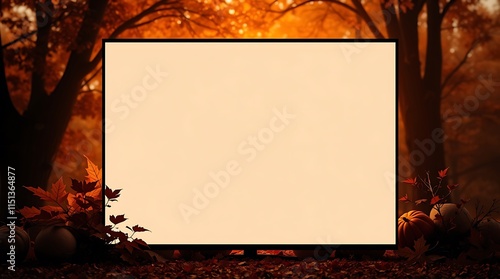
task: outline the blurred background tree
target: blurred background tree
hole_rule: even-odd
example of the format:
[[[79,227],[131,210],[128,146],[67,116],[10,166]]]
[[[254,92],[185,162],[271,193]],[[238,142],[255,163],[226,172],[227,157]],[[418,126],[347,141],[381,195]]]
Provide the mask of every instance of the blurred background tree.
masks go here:
[[[292,36],[307,34],[317,37],[364,38],[395,38],[399,40],[399,61],[398,70],[400,130],[399,185],[400,193],[408,193],[411,200],[427,198],[426,193],[417,191],[400,182],[405,178],[418,176],[424,178],[429,171],[432,178],[437,176],[437,171],[450,167],[450,178],[445,183],[458,183],[462,185],[453,197],[454,202],[476,196],[484,204],[489,204],[493,198],[500,196],[500,175],[500,157],[498,125],[500,120],[499,107],[500,76],[495,76],[500,66],[499,56],[495,49],[500,37],[499,7],[497,1],[415,0],[348,1],[332,0],[320,1],[310,0],[300,1],[279,0],[269,2],[267,9],[281,20],[295,25],[296,29]],[[400,213],[415,207],[414,203],[401,206]],[[346,55],[354,57],[362,48],[353,50]],[[418,207],[428,212],[430,206],[422,204]],[[441,133],[445,142],[435,141]],[[445,186],[440,195],[445,195],[447,190]]]
[[[0,62],[0,110],[2,118],[2,133],[1,157],[2,168],[8,165],[16,168],[17,202],[19,207],[38,204],[38,199],[24,189],[22,185],[46,187],[51,174],[58,177],[64,173],[70,175],[83,171],[83,155],[87,155],[97,162],[101,162],[101,78],[102,38],[131,37],[167,37],[230,36],[241,30],[241,18],[233,16],[234,12],[225,4],[211,1],[181,0],[112,1],[102,0],[74,1],[19,1],[1,1],[2,19],[0,29],[2,46],[0,54],[3,58]],[[6,173],[1,171],[2,191],[6,189]],[[249,6],[238,5],[243,10]]]
[[[490,0],[440,1],[410,0],[304,0],[249,1],[241,0],[184,0],[106,1],[98,0],[76,1],[36,1],[2,0],[1,4],[2,18],[0,28],[2,46],[0,66],[0,109],[3,132],[1,150],[2,167],[11,164],[18,168],[18,185],[45,186],[60,176],[83,177],[85,154],[100,166],[102,137],[101,39],[121,37],[148,38],[211,37],[278,37],[335,38],[399,38],[399,91],[400,135],[399,179],[419,175],[450,167],[449,183],[461,183],[454,199],[477,196],[485,203],[500,194],[499,106],[499,55],[495,48],[499,42],[499,1]],[[418,143],[433,139],[433,132],[442,130],[446,139],[443,144],[433,140],[432,152],[425,152]],[[18,187],[18,205],[37,205],[32,195]],[[344,53],[354,60],[360,48]],[[415,206],[408,203],[400,208],[400,213]],[[409,192],[411,200],[421,197],[420,193]],[[410,191],[406,185],[400,185],[400,194]],[[477,92],[482,92],[483,99],[477,99]],[[2,171],[2,190],[6,180]]]

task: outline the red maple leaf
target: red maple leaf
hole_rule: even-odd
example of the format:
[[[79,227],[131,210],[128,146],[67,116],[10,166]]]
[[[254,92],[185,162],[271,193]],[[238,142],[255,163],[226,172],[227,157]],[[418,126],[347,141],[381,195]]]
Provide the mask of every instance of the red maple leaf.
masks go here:
[[[71,179],[73,185],[70,187],[78,193],[86,194],[87,193],[93,191],[96,187],[97,182],[78,181],[74,179]]]
[[[434,205],[440,202],[441,201],[441,197],[437,196],[435,196],[431,199],[430,204],[433,205]]]
[[[124,241],[120,241],[120,242],[117,247],[120,248],[125,248],[128,252],[132,254],[134,249],[140,250],[138,243],[131,241],[128,240]]]
[[[110,200],[116,200],[120,195],[121,189],[113,190],[111,190],[107,185],[105,191],[105,196]]]
[[[40,209],[37,208],[33,206],[31,207],[26,207],[26,206],[19,210],[19,212],[23,217],[28,219],[38,215],[41,213]]]
[[[443,218],[441,214],[436,214],[434,218],[434,220],[439,221],[443,221]]]
[[[406,258],[410,261],[417,260],[425,256],[425,253],[428,251],[429,245],[426,244],[426,240],[423,236],[418,239],[414,241],[414,245],[413,249],[407,247],[398,249],[396,252],[398,255]]]
[[[449,168],[446,168],[446,169],[438,171],[439,178],[441,179],[445,177],[446,177],[447,173]]]
[[[447,187],[450,192],[457,188],[459,185],[457,184],[453,184],[455,185],[447,185]]]
[[[143,240],[138,238],[137,238],[132,241],[140,246],[142,246],[146,248],[149,248],[148,244]]]
[[[109,218],[112,223],[116,225],[123,222],[127,220],[128,219],[124,217],[124,214],[120,215],[116,215],[118,216],[112,215],[111,214]]]
[[[85,202],[84,200],[80,199],[76,199],[75,201],[76,203],[80,208],[85,210],[90,208],[93,205],[89,202]]]
[[[140,232],[151,231],[138,225],[136,225],[131,228],[128,226],[126,227],[130,230],[134,232]]]
[[[42,200],[54,203],[61,206],[65,205],[68,194],[66,190],[66,186],[63,181],[61,176],[61,178],[54,183],[51,187],[50,191],[46,191],[38,187],[37,188],[28,186],[25,186],[25,188],[32,192],[37,196],[41,198]]]
[[[411,184],[412,185],[416,185],[417,183],[417,179],[416,177],[414,178],[408,178],[403,181],[403,183]]]
[[[418,205],[427,201],[427,199],[420,199],[415,201],[415,205]]]
[[[399,201],[400,201],[407,203],[412,201],[409,199],[407,193],[406,195],[400,198]]]
[[[40,214],[39,214],[30,218],[33,220],[44,221],[59,219],[63,219],[64,216],[61,215],[61,212],[57,211],[49,211],[45,209],[41,209]]]
[[[86,169],[87,173],[87,175],[86,177],[88,182],[96,182],[98,187],[101,187],[102,171],[102,169],[99,169],[98,166],[93,163],[88,157],[84,155],[84,156],[87,160],[87,165],[88,165]]]
[[[77,212],[68,217],[68,221],[71,221],[73,224],[73,226],[78,227],[88,224],[88,217],[86,213],[84,212]]]

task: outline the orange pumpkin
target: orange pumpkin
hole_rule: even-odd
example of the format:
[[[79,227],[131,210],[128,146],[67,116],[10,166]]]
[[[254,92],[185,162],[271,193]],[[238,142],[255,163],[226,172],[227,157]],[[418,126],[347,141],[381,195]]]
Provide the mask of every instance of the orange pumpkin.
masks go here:
[[[421,211],[416,210],[412,210],[406,213],[405,213],[399,217],[398,222],[398,232],[399,248],[407,247],[412,248],[414,245],[415,240],[416,240],[423,236],[427,241],[433,234],[435,229],[435,225],[431,218],[427,215]]]

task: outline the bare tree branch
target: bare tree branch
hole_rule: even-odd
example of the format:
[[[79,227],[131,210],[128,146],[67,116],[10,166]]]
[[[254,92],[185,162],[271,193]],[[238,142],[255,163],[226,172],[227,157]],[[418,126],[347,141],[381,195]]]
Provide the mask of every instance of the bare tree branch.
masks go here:
[[[441,21],[443,20],[446,15],[446,14],[454,3],[457,1],[455,0],[449,0],[451,1],[447,2],[443,8],[442,12],[441,13]]]
[[[184,10],[178,10],[179,15],[184,18],[189,20],[194,23],[194,24],[207,29],[214,31],[219,31],[219,29],[217,26],[217,22],[214,21],[209,19],[209,21],[213,23],[216,27],[209,26],[191,18],[187,18],[182,11],[186,11],[192,14],[194,14],[204,18],[206,18],[208,19],[210,15],[208,14],[201,13],[197,11],[185,8],[182,9]]]
[[[98,36],[100,23],[102,22],[107,6],[109,0],[88,0],[88,7],[84,14],[83,20],[75,40],[75,49],[72,50],[65,69],[64,73],[50,97],[53,98],[64,98],[62,97],[67,89],[62,89],[68,86],[66,83],[71,84],[71,86],[81,86],[81,84],[74,84],[75,76],[78,76],[80,81],[90,70],[85,67],[91,57],[94,46]],[[70,99],[70,96],[65,97]]]
[[[474,27],[474,26],[467,24],[460,24],[456,26],[451,26],[441,27],[441,29],[442,31],[449,30],[457,28],[470,28]]]
[[[163,18],[174,17],[177,15],[168,14],[166,15],[162,15],[152,18],[154,19],[149,20],[139,23],[133,25],[128,29],[143,27],[141,26],[147,25],[154,22],[155,21]]]
[[[368,26],[373,35],[377,38],[384,38],[384,37],[375,23],[367,12],[360,0],[351,0],[358,12],[361,17]]]
[[[467,62],[469,55],[480,42],[480,39],[475,39],[472,43],[468,50],[466,52],[461,60],[449,73],[444,79],[441,85],[441,89],[443,89],[454,75],[458,72],[461,67]]]
[[[79,95],[82,94],[94,93],[98,93],[102,94],[102,90],[96,89],[91,89],[87,90],[84,90],[79,92]]]
[[[445,87],[442,87],[442,90],[441,99],[444,100],[449,97],[454,90],[462,84],[466,82],[467,80],[464,76],[463,74],[458,77],[456,82],[453,83],[451,87],[447,88],[446,92],[445,89]]]
[[[139,13],[131,18],[127,20],[117,27],[107,38],[115,38],[127,30],[134,28],[134,25],[137,25],[139,21],[146,17],[146,16],[150,15],[159,11],[163,11],[166,9],[161,7],[168,5],[172,5],[180,3],[177,1],[166,0],[162,0],[153,4],[148,8]],[[102,53],[103,49],[101,45],[100,49],[94,57],[88,64],[85,69],[90,72],[93,69],[99,64],[102,58]]]
[[[11,46],[21,41],[29,39],[39,31],[38,27],[37,29],[21,35],[15,39],[1,46],[2,48],[6,48]],[[60,13],[62,14],[56,17],[52,16],[52,25],[62,22],[65,19],[73,15],[74,11],[70,10],[69,12],[65,13]]]
[[[82,88],[83,88],[89,84],[101,71],[102,70],[102,66],[94,72],[89,78],[84,81],[81,87]]]
[[[276,13],[280,14],[279,16],[275,18],[275,20],[280,18],[286,14],[286,13],[299,8],[310,3],[317,2],[321,1],[319,0],[306,0],[298,4],[294,3],[287,7],[286,9],[280,10],[267,9],[266,12]],[[337,0],[326,0],[322,2],[327,2],[338,5],[345,8],[350,11],[356,14],[360,14],[359,13],[356,9],[349,5],[344,3]],[[275,3],[278,1],[274,1],[271,5]]]
[[[287,7],[286,9],[280,10],[267,9],[266,12],[276,13],[281,14],[273,19],[276,20],[280,18],[290,11],[297,9],[310,3],[319,2],[325,2],[337,5],[342,7],[348,10],[361,17],[368,26],[370,30],[376,38],[383,38],[382,34],[374,22],[366,11],[363,6],[359,0],[351,0],[355,6],[353,7],[347,4],[338,0],[306,0],[300,3],[294,3]]]
[[[35,31],[32,31],[22,35],[15,39],[9,42],[4,45],[2,45],[2,49],[3,49],[15,44],[16,43],[21,41],[27,39],[37,33],[37,30],[33,30]]]

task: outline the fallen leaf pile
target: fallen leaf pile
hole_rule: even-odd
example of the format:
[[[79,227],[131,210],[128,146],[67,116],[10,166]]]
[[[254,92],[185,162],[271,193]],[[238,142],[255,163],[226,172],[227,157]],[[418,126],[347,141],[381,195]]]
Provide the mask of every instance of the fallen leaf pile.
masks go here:
[[[198,261],[172,260],[161,263],[133,266],[122,264],[106,263],[84,264],[72,264],[68,263],[57,266],[48,267],[33,263],[28,265],[18,266],[15,272],[8,271],[5,265],[0,267],[0,278],[66,278],[70,279],[91,278],[129,279],[142,278],[294,278],[495,278],[500,272],[500,262],[466,265],[451,261],[409,263],[408,261],[394,260],[360,261],[336,258],[326,261],[317,262],[311,259],[301,260],[270,256],[262,259],[246,259],[242,257],[238,258],[233,256],[227,258]]]

